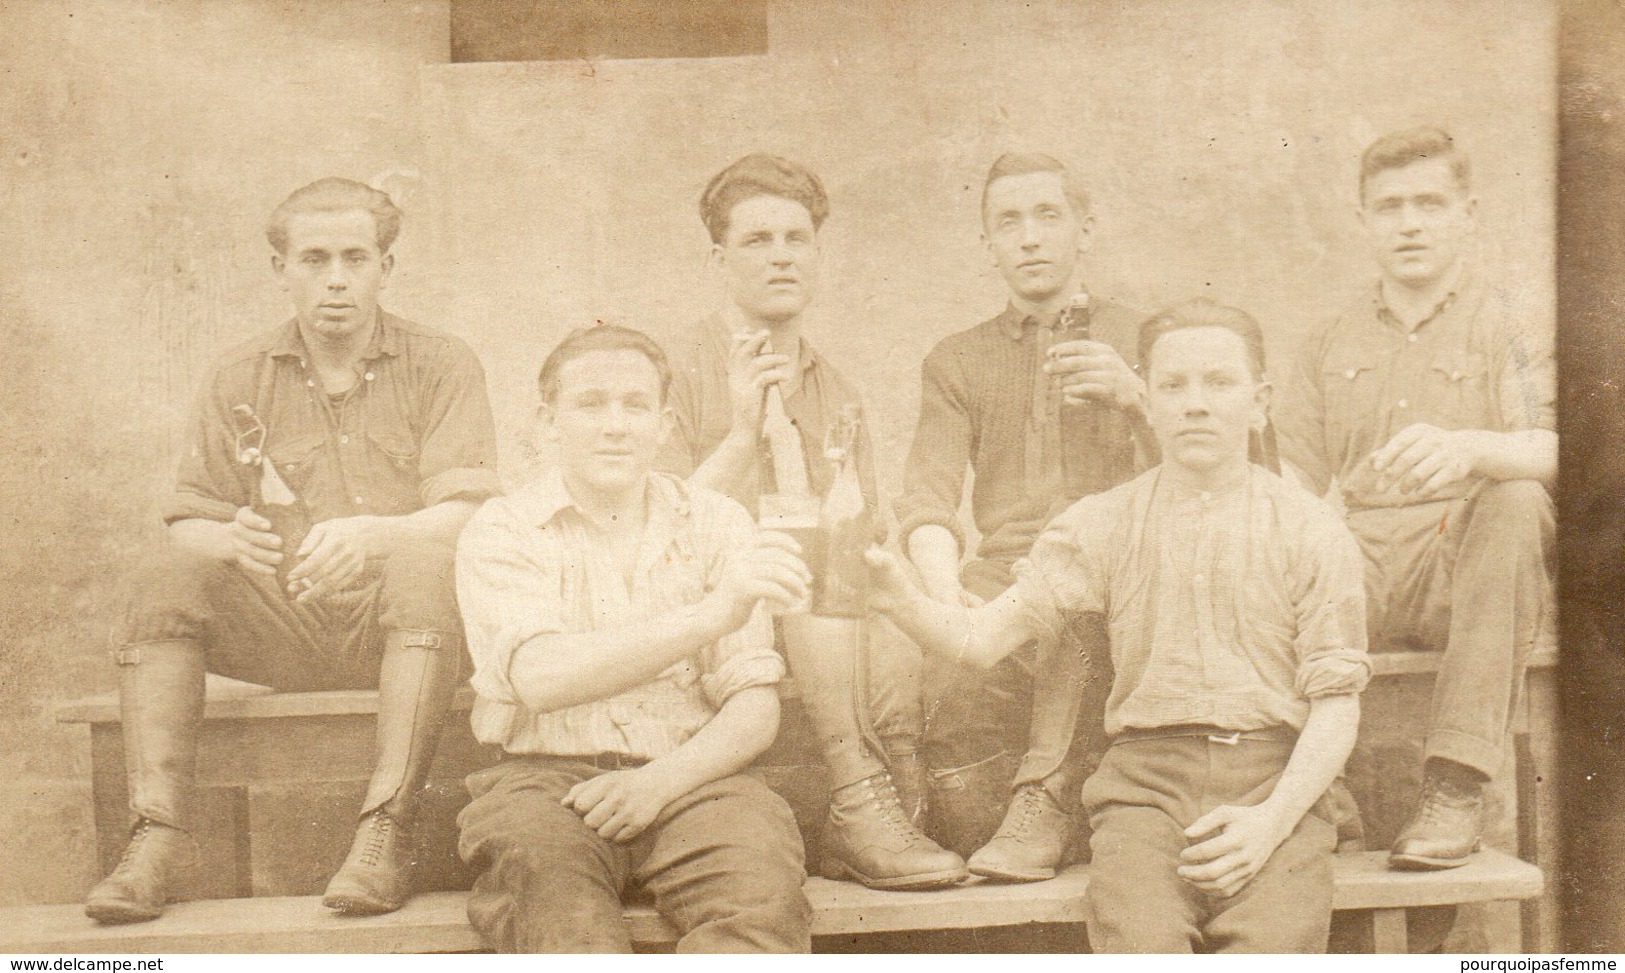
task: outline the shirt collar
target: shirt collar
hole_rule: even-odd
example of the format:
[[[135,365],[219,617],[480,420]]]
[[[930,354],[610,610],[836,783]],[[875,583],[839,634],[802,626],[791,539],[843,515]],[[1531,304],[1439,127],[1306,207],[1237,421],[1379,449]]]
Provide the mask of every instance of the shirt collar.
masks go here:
[[[715,325],[715,332],[720,342],[720,347],[724,360],[732,346],[733,332],[730,325],[730,315],[726,313],[719,313],[714,317]],[[800,368],[803,373],[811,370],[822,363],[822,359],[803,335],[798,340]]]
[[[564,483],[561,470],[554,468],[514,492],[510,497],[524,521],[539,528],[544,527],[566,509],[584,514]],[[674,530],[676,524],[687,518],[690,512],[690,501],[687,489],[680,480],[667,474],[652,471],[648,476],[646,498],[648,518],[645,528],[646,535],[652,530],[663,529]]]
[[[399,355],[401,342],[399,325],[394,316],[379,308],[377,324],[369,341],[361,356],[361,361],[371,361],[384,356],[394,357]],[[304,361],[308,358],[307,347],[300,332],[297,318],[292,318],[284,326],[268,353],[274,358],[292,357]]]
[[[1012,341],[1019,341],[1029,328],[1036,327],[1036,318],[1020,310],[1012,302],[1007,303],[1005,310],[999,314],[995,320],[1000,330]],[[1093,295],[1088,287],[1079,287],[1078,291]],[[1092,300],[1090,307],[1095,307]]]
[[[1431,310],[1412,328],[1408,327],[1388,308],[1380,279],[1372,288],[1372,302],[1375,313],[1379,321],[1402,332],[1414,333],[1443,315],[1453,306],[1464,299],[1475,284],[1476,276],[1464,265],[1459,270],[1449,290]]]

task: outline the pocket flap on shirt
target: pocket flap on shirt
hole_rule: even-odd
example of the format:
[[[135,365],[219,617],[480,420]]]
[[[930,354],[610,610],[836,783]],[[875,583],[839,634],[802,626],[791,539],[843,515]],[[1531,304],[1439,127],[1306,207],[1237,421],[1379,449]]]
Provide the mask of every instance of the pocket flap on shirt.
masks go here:
[[[1482,382],[1486,374],[1488,366],[1486,356],[1481,353],[1443,350],[1435,355],[1429,366],[1431,371],[1453,382]]]

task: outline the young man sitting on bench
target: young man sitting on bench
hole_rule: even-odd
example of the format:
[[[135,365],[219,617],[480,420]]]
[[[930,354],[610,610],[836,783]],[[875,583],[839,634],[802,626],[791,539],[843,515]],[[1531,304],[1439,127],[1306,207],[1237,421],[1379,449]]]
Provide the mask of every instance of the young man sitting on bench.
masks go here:
[[[1327,797],[1356,739],[1360,692],[1368,679],[1361,555],[1351,536],[1324,502],[1248,461],[1249,433],[1268,421],[1263,338],[1256,322],[1239,310],[1196,299],[1142,324],[1138,356],[1147,370],[1149,419],[1161,446],[1163,463],[1121,487],[1079,500],[1046,528],[1005,593],[976,610],[945,605],[921,593],[889,553],[872,548],[876,605],[928,650],[988,667],[1031,639],[1053,640],[1094,614],[1106,619],[1115,674],[1104,718],[1111,748],[1082,791],[1093,832],[1089,935],[1093,949],[1104,952],[1324,952],[1332,908],[1332,854],[1336,840]]]

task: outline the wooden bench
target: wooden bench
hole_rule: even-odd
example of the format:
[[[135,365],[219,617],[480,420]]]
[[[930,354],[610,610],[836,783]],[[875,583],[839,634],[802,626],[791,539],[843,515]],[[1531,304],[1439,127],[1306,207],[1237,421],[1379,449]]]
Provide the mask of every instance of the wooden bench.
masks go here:
[[[254,896],[254,904],[195,903],[182,912],[213,908],[256,916],[261,903],[281,903],[265,915],[269,921],[304,902],[310,916],[322,913],[307,896],[319,891],[349,845],[347,821],[372,769],[372,726],[377,703],[374,691],[276,694],[264,688],[212,679],[200,742],[199,783],[206,797],[198,835],[205,859],[204,883],[187,891],[187,897],[208,900]],[[1515,722],[1519,805],[1519,856],[1538,865],[1554,865],[1556,844],[1554,653],[1531,659],[1528,687]],[[428,821],[439,845],[426,851],[429,891],[466,889],[472,877],[454,855],[451,817],[464,799],[459,782],[466,774],[497,759],[496,750],[473,742],[466,719],[452,718],[436,760]],[[96,827],[103,869],[111,868],[124,846],[127,822],[124,764],[116,699],[102,698],[61,706],[58,720],[90,725]],[[1048,883],[922,894],[919,916],[886,929],[933,929],[1058,920],[1043,919],[1043,903],[1060,894]],[[759,764],[768,782],[786,796],[797,815],[812,856],[817,854],[824,790],[805,719],[798,719],[792,699],[777,743]],[[1471,897],[1449,898],[1460,890],[1451,878],[1425,881],[1426,899],[1386,907],[1369,898],[1339,899],[1339,909],[1396,909],[1467,902],[1525,901],[1522,935],[1524,949],[1557,950],[1556,903],[1530,901],[1539,891],[1539,869],[1532,866],[1536,891],[1528,893],[1528,874],[1491,869],[1491,875],[1518,879],[1498,890],[1474,885]],[[1377,676],[1397,682],[1428,677],[1438,667],[1436,653],[1391,653],[1372,656]],[[963,895],[993,896],[1017,911],[988,914],[1000,922],[943,920],[938,914]],[[1374,919],[1383,944],[1397,943],[1393,912],[1377,912]],[[1388,885],[1418,880],[1374,868]],[[472,697],[464,689],[455,707],[465,713]],[[1341,863],[1339,896],[1353,865]],[[884,901],[907,904],[911,899],[896,892]],[[1512,862],[1506,855],[1484,861]]]
[[[231,952],[416,953],[477,951],[487,948],[466,921],[466,892],[420,894],[396,914],[367,918],[339,917],[324,909],[316,896],[210,900],[177,904],[156,922],[103,927],[84,917],[79,906],[42,906],[0,909],[0,953],[198,953]],[[851,883],[809,878],[805,889],[813,908],[813,936],[842,936],[926,929],[960,929],[1087,921],[1087,866],[1077,866],[1046,882],[1018,885],[971,884],[933,892],[879,892]],[[1334,909],[1368,914],[1375,952],[1407,952],[1407,909],[1468,902],[1533,898],[1543,891],[1542,873],[1534,866],[1499,852],[1485,851],[1461,868],[1442,872],[1398,872],[1387,869],[1383,852],[1336,856]],[[626,912],[632,940],[643,947],[673,942],[674,930],[650,909],[642,906]]]

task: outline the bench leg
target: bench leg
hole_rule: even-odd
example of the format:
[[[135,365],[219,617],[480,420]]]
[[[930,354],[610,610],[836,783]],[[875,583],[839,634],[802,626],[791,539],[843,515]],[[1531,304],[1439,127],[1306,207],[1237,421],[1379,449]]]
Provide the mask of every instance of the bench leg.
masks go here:
[[[1372,909],[1371,914],[1374,952],[1380,954],[1401,954],[1408,953],[1407,912],[1403,909]]]

